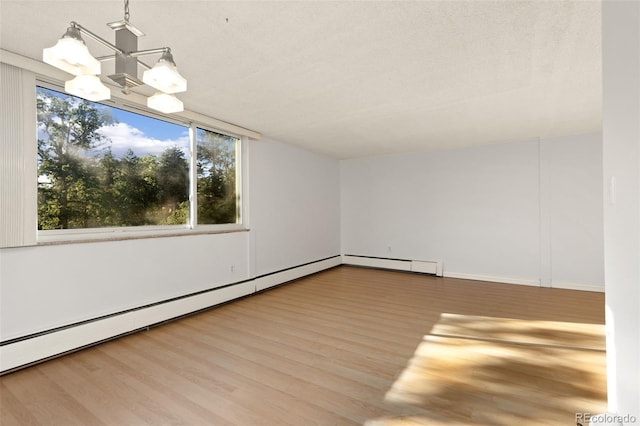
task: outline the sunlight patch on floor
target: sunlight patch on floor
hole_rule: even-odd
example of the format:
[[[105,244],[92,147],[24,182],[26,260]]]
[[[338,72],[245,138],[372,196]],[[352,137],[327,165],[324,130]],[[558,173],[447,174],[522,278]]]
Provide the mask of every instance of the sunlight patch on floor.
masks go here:
[[[606,380],[604,326],[600,325],[458,315],[445,313],[418,346],[412,358],[385,395],[385,401],[399,406],[418,407],[434,414],[426,420],[423,415],[392,418],[371,420],[366,426],[428,424],[517,425],[575,425],[575,412],[606,412]]]

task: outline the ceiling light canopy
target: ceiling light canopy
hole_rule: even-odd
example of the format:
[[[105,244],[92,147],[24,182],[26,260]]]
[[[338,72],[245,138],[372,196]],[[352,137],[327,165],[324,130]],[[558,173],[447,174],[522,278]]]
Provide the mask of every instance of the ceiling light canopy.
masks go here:
[[[115,44],[108,42],[75,22],[71,22],[66,32],[53,47],[43,49],[43,61],[78,77],[65,82],[65,90],[69,93],[93,101],[99,101],[109,99],[111,95],[109,88],[103,84],[98,76],[101,72],[101,60],[115,60],[115,73],[108,77],[122,87],[123,94],[129,94],[132,88],[146,84],[160,91],[148,99],[147,106],[165,113],[183,112],[183,103],[172,94],[186,91],[187,80],[179,74],[169,47],[139,50],[137,41],[144,33],[129,23],[129,1],[125,0],[125,20],[106,24],[116,31]],[[85,34],[103,46],[116,53],[96,58],[92,56],[80,34]],[[162,54],[156,64],[152,67],[139,60],[138,57],[153,54]],[[140,66],[146,68],[141,81],[138,77],[138,70]]]

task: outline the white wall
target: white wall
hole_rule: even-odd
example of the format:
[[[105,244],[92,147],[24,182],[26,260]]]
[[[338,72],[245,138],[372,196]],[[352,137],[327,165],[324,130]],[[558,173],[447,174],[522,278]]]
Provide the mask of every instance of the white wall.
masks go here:
[[[0,249],[0,342],[194,293],[253,278],[340,254],[339,186],[339,165],[337,161],[269,140],[251,141],[246,145],[250,174],[244,199],[248,207],[245,218],[251,229],[247,232],[99,242],[32,246]],[[2,63],[2,85],[15,89],[1,91],[3,104],[12,104],[24,97],[25,109],[16,109],[11,117],[2,116],[4,135],[22,135],[26,149],[19,150],[9,143],[16,138],[2,138],[0,152],[11,153],[12,170],[35,170],[35,126],[29,126],[28,111],[35,108],[33,96],[34,77],[32,73]],[[15,186],[25,188],[29,200],[36,200],[36,174],[24,172],[22,177],[26,183],[15,181],[11,175],[0,181],[1,206],[16,205]],[[3,236],[17,224],[33,224],[25,233],[35,236],[35,205],[22,210],[6,208],[1,219]],[[335,261],[327,261],[256,281],[252,288],[262,288],[334,265]],[[22,356],[22,349],[15,348],[9,368],[32,360]],[[119,323],[117,333],[144,326],[145,314],[140,314],[130,328]],[[32,238],[12,238],[6,245],[30,245]],[[83,334],[79,332],[64,348],[82,346]],[[203,300],[223,300],[219,298],[200,298],[179,306],[202,306]],[[225,296],[247,294],[247,286],[243,284],[241,291],[224,291]],[[16,89],[14,80],[23,82],[24,90]],[[19,215],[32,215],[31,221],[21,221]],[[151,313],[149,319],[162,317]],[[171,308],[168,315],[179,310]],[[108,328],[102,334],[109,336]]]
[[[0,249],[0,337],[3,341],[204,290],[210,289],[340,254],[339,219],[339,165],[338,161],[270,140],[248,142],[250,171],[248,198],[250,231],[231,233],[25,247]]]
[[[256,276],[340,254],[340,227],[339,164],[337,160],[268,139],[264,139],[252,144],[250,154],[250,226],[255,242],[255,272]]]
[[[248,261],[247,256],[248,232],[227,234],[161,238],[1,249],[0,254],[1,311],[0,336],[5,340],[97,317],[238,281],[248,278]],[[235,265],[234,272],[230,272],[230,264]]]
[[[589,288],[604,291],[602,183],[602,136],[598,134],[542,140],[541,157],[541,185],[543,189],[541,198],[542,224],[541,232],[546,234],[541,238],[543,244],[542,255],[547,256],[549,269],[547,273],[554,287],[571,288],[577,284],[577,288]],[[543,258],[543,274],[545,274]]]
[[[343,254],[422,260],[442,260],[445,275],[528,284],[545,284],[543,277],[549,277],[549,285],[602,290],[602,242],[601,147],[599,134],[549,140],[524,142],[430,153],[344,160],[341,164],[342,247]]]
[[[609,410],[622,415],[633,414],[640,422],[640,223],[640,2],[604,1],[603,6],[603,144],[605,200],[604,206],[605,264],[607,344],[607,367]]]

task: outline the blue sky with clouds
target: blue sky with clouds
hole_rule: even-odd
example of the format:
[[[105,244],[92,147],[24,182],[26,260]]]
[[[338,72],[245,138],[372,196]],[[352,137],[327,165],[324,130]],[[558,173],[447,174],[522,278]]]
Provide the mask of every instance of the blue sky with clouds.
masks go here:
[[[186,130],[188,134],[188,128],[157,119],[153,119],[131,112],[116,108],[111,108],[112,114],[117,121],[126,123],[135,128],[143,132],[147,136],[159,140],[169,139],[169,140],[181,138]]]
[[[110,125],[102,127],[99,132],[111,140],[111,151],[117,157],[123,155],[129,148],[138,156],[150,155],[157,155],[168,148],[178,145],[188,157],[189,149],[189,131],[188,127],[149,117],[116,108],[111,108],[111,113],[115,122]]]
[[[166,121],[145,116],[114,107],[97,104],[110,110],[115,122],[109,125],[101,127],[98,132],[109,139],[112,153],[118,158],[131,149],[139,157],[147,155],[158,155],[168,148],[179,145],[188,158],[189,148],[189,131],[188,127],[175,124]],[[69,95],[47,89],[39,88],[39,89],[57,96],[65,97]]]

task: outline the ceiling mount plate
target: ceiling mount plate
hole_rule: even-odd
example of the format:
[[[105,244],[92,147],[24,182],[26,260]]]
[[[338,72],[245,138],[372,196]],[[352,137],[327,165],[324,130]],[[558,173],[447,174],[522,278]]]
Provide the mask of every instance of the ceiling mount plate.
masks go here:
[[[107,24],[108,26],[114,30],[127,29],[134,34],[139,37],[143,36],[146,34],[145,33],[130,23],[130,22],[123,20],[124,21],[119,21],[108,23]]]

